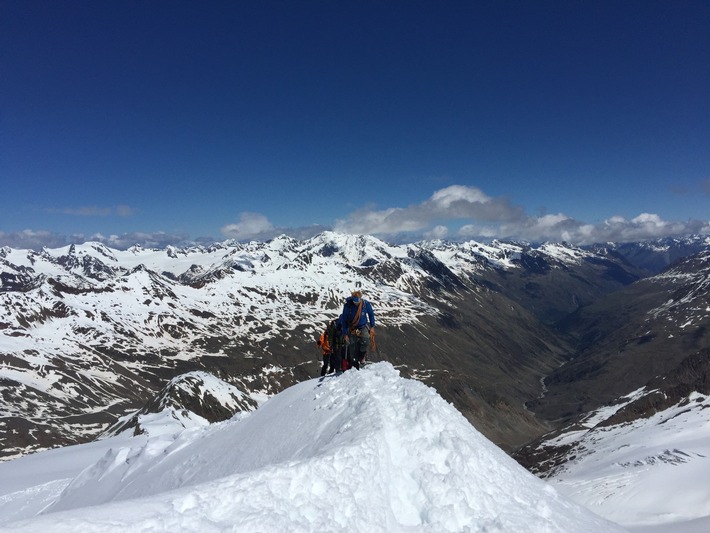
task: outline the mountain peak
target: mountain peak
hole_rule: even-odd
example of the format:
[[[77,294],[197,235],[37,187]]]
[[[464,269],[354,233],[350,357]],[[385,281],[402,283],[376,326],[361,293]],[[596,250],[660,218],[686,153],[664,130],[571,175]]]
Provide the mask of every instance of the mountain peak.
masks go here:
[[[204,371],[193,371],[175,377],[152,399],[141,409],[132,415],[125,417],[109,428],[103,435],[106,436],[117,435],[130,429],[135,434],[154,434],[228,420],[238,412],[247,412],[257,408],[257,402],[246,393]]]

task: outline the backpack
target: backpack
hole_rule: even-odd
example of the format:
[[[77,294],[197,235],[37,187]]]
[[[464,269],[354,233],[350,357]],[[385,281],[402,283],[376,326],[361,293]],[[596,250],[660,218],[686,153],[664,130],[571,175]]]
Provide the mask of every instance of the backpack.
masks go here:
[[[327,327],[325,333],[332,349],[335,350],[343,345],[343,341],[338,323],[336,320],[332,320]]]
[[[327,329],[321,335],[317,342],[317,344],[321,349],[324,355],[329,354],[332,352],[331,346],[333,346],[329,343],[329,339],[327,335]]]

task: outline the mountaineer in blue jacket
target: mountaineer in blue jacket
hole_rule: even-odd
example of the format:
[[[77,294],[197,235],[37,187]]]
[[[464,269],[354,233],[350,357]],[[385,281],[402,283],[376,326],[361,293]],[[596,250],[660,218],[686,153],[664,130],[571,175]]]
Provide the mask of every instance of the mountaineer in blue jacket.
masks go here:
[[[340,319],[341,328],[346,346],[348,346],[348,363],[358,369],[362,363],[366,360],[368,348],[370,344],[370,336],[374,335],[375,321],[373,309],[369,301],[363,299],[360,291],[354,291],[351,296],[347,298]]]

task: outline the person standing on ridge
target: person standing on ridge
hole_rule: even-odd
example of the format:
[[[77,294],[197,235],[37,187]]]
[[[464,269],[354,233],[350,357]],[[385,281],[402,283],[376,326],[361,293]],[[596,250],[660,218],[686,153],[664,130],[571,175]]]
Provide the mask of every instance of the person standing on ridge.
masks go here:
[[[331,326],[332,322],[330,323],[323,332],[317,342],[317,344],[320,348],[322,352],[322,361],[323,363],[321,371],[321,377],[326,375],[326,374],[330,365],[330,374],[335,370],[332,360],[332,350],[330,341],[328,331]]]
[[[344,370],[343,363],[345,348],[345,344],[340,325],[341,319],[339,316],[338,318],[331,321],[326,331],[328,336],[328,340],[331,348],[331,357],[330,359],[331,369],[335,369],[336,374],[340,374]]]
[[[370,335],[374,336],[375,320],[373,308],[369,301],[365,300],[362,296],[361,291],[356,290],[347,298],[340,318],[342,331],[346,346],[348,347],[348,363],[358,369],[362,363],[366,360],[368,348],[370,344]]]

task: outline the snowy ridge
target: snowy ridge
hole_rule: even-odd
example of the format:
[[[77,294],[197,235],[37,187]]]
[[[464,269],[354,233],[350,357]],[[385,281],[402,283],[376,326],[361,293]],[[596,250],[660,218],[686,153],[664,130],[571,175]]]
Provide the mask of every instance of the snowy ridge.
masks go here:
[[[0,515],[15,521],[4,526],[18,532],[39,530],[96,532],[119,531],[358,531],[377,532],[422,531],[520,532],[621,531],[618,527],[575,505],[529,473],[480,435],[462,416],[431,389],[418,382],[402,379],[390,364],[380,362],[335,378],[302,382],[269,399],[259,410],[220,424],[183,431],[175,439],[118,439],[99,461],[91,447],[107,446],[107,441],[29,456],[0,466]],[[54,454],[68,464],[71,450],[77,472],[58,495],[59,479],[52,478],[47,463]],[[35,475],[35,485],[18,488],[11,481],[18,468]],[[49,505],[40,516],[32,517],[38,509],[37,500]],[[34,461],[44,465],[43,473],[33,471]]]
[[[147,434],[151,436],[161,433],[174,433],[186,428],[201,426],[231,418],[235,413],[252,411],[259,404],[251,395],[230,384],[223,381],[204,371],[193,371],[173,378],[157,396],[142,409],[133,414],[120,419],[103,433],[100,437],[116,435],[126,432],[133,434]]]

